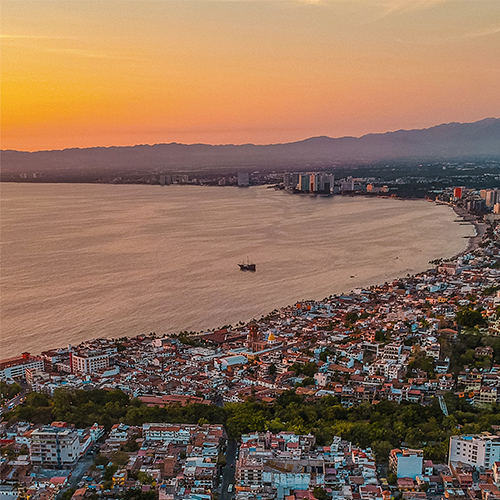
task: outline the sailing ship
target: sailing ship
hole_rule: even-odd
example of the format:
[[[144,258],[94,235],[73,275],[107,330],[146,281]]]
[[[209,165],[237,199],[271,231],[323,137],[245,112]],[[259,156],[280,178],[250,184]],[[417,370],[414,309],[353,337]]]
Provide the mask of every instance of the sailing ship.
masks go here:
[[[250,262],[247,256],[247,261],[245,262],[244,260],[243,262],[238,264],[238,267],[239,265],[241,271],[248,271],[255,272],[256,270],[256,266],[254,263],[250,263]]]

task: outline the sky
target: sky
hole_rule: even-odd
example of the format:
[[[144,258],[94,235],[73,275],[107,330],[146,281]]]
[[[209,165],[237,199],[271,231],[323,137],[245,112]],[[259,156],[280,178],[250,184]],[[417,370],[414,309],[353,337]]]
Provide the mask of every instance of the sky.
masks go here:
[[[500,115],[500,0],[78,0],[1,0],[1,149],[39,150],[179,142],[221,144],[290,142],[320,135],[335,137],[426,127],[449,122],[471,122]]]

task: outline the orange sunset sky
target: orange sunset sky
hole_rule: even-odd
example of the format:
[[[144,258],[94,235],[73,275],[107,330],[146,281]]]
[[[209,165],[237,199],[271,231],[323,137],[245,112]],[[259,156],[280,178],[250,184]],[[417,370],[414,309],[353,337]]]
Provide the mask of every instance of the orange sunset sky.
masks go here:
[[[469,122],[500,115],[500,0],[46,0],[1,0],[1,149],[38,150],[167,142],[242,143],[265,143],[288,142],[317,135],[342,136],[409,128],[423,128],[450,121]]]

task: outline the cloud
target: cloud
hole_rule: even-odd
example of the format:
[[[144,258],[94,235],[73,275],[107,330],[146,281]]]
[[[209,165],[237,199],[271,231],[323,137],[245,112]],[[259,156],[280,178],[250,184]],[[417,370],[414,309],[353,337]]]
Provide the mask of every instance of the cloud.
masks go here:
[[[382,12],[368,22],[363,23],[363,25],[370,24],[391,16],[397,14],[424,10],[433,8],[438,5],[450,2],[452,0],[375,0],[367,5],[378,7]]]
[[[25,39],[30,40],[30,39],[41,40],[51,40],[68,39],[72,39],[71,37],[63,36],[53,36],[37,35],[15,34],[0,34],[0,39],[13,40],[21,40]]]
[[[79,57],[99,59],[127,59],[125,57],[103,52],[98,52],[81,49],[73,48],[38,48],[38,50],[45,52],[53,53],[66,54],[75,56]]]
[[[129,60],[138,59],[125,54],[109,52],[89,50],[78,47],[67,47],[61,46],[56,42],[61,41],[69,41],[68,45],[81,43],[77,37],[58,36],[22,35],[16,34],[2,34],[0,37],[3,43],[14,45],[20,45],[28,48],[32,50],[45,53],[62,54],[83,58],[118,60]]]
[[[471,39],[488,36],[494,35],[500,33],[500,25],[495,26],[485,27],[475,31],[463,34],[462,37],[467,39]]]
[[[401,43],[408,44],[428,45],[436,43],[457,42],[469,40],[473,40],[479,38],[497,35],[500,34],[500,25],[496,25],[492,26],[488,26],[471,31],[444,36],[431,36],[427,35],[424,37],[420,37],[417,39],[407,39],[395,36],[394,41]]]

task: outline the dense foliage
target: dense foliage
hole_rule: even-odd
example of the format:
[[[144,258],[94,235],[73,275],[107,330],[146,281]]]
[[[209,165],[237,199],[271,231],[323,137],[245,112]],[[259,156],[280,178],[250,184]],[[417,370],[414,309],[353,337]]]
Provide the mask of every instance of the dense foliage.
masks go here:
[[[204,418],[211,423],[224,423],[225,413],[223,409],[218,407],[199,404],[194,404],[183,407],[178,405],[167,407],[148,407],[139,400],[131,398],[120,390],[107,391],[103,390],[79,391],[68,391],[58,388],[52,398],[44,394],[34,393],[29,393],[24,403],[8,414],[7,418],[44,424],[48,424],[54,421],[64,421],[74,424],[78,427],[87,427],[97,423],[110,429],[112,425],[118,422],[123,422],[129,425],[141,425],[146,422],[198,423],[200,419]]]
[[[2,381],[0,381],[0,399],[2,403],[7,400],[11,399],[18,394],[21,390],[21,389],[20,385],[16,383],[12,384],[8,384]]]
[[[473,327],[485,325],[487,322],[479,310],[465,309],[457,312],[455,320],[461,326],[473,328]]]
[[[419,351],[414,357],[408,364],[407,378],[417,375],[419,369],[420,370],[426,372],[430,378],[434,378],[435,376],[433,365],[433,359],[427,356],[425,351]]]
[[[500,337],[481,334],[478,329],[472,328],[465,328],[452,343],[446,337],[441,337],[440,341],[443,354],[449,357],[451,361],[450,368],[450,372],[457,373],[462,370],[467,366],[471,369],[475,368],[479,369],[490,368],[493,363],[500,364]],[[475,355],[475,348],[489,346],[493,348],[493,354],[492,358],[483,356],[481,357]]]
[[[328,445],[336,434],[363,447],[372,447],[379,461],[385,461],[391,448],[404,445],[423,449],[426,457],[435,460],[444,460],[448,446],[448,438],[453,434],[478,432],[491,430],[491,426],[500,423],[500,417],[495,408],[481,411],[470,406],[463,400],[450,393],[445,396],[451,415],[447,417],[441,412],[437,401],[428,406],[407,403],[399,404],[387,400],[374,405],[367,402],[356,407],[344,408],[335,397],[328,396],[316,401],[306,401],[291,390],[281,395],[273,406],[249,401],[244,403],[226,405],[228,431],[235,436],[245,433],[267,429],[275,433],[285,429],[299,433],[314,433],[319,445]]]
[[[385,461],[391,448],[405,445],[423,449],[427,458],[440,461],[445,459],[449,437],[454,434],[491,431],[491,425],[500,425],[500,416],[495,405],[491,408],[476,409],[450,392],[444,396],[451,416],[444,416],[437,401],[427,406],[415,404],[383,401],[375,405],[367,402],[355,407],[345,408],[335,397],[327,396],[318,400],[310,401],[292,391],[283,392],[272,405],[248,400],[243,403],[226,404],[223,408],[198,404],[164,407],[148,407],[118,390],[69,391],[57,390],[53,397],[35,393],[29,394],[25,402],[6,416],[12,420],[27,420],[37,423],[48,423],[54,420],[63,420],[81,427],[89,426],[96,422],[110,428],[114,423],[121,422],[131,425],[140,425],[146,422],[198,423],[203,422],[225,424],[229,435],[236,437],[248,432],[269,430],[274,433],[284,430],[302,434],[313,433],[316,437],[318,445],[328,445],[336,434],[362,447],[372,447],[379,461]]]
[[[302,374],[306,376],[307,377],[313,377],[314,375],[318,370],[316,363],[312,362],[308,362],[304,364],[296,363],[291,366],[290,370],[296,373],[296,375],[300,375]]]

